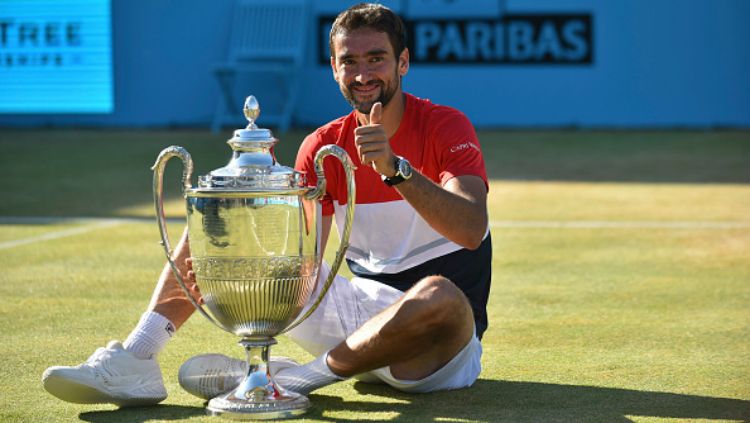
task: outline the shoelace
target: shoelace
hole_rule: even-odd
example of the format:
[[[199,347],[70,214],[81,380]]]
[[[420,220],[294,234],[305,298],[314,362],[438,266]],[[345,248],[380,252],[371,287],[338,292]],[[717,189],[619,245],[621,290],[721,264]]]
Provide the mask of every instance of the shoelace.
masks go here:
[[[106,353],[107,352],[105,348],[100,347],[87,359],[86,364],[94,365],[100,362],[102,362]]]

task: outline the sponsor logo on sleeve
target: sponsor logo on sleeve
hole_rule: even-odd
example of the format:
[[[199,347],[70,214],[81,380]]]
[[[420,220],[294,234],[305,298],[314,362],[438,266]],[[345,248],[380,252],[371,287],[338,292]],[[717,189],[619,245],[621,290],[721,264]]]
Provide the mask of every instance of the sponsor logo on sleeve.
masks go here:
[[[467,141],[459,144],[454,145],[449,149],[450,153],[455,153],[469,149],[473,149],[477,151],[481,151],[479,147],[471,141]]]

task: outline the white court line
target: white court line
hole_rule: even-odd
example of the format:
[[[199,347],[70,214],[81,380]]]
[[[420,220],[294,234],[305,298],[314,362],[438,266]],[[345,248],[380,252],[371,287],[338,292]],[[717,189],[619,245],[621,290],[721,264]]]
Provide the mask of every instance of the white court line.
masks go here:
[[[492,220],[489,225],[493,228],[564,229],[607,229],[611,228],[620,229],[735,229],[750,228],[750,221],[592,221],[582,220],[560,221],[513,220]]]
[[[147,222],[155,222],[155,217],[109,217],[105,218],[101,217],[90,217],[76,216],[66,217],[44,216],[0,216],[0,224],[15,224],[19,225],[30,224],[54,224],[77,223],[88,223],[111,222],[124,223]],[[170,222],[172,219],[168,219]]]
[[[492,228],[522,229],[739,229],[750,228],[750,221],[595,221],[581,220],[559,221],[513,220],[494,220],[489,222]],[[62,223],[82,223],[86,225],[22,239],[0,242],[0,250],[38,242],[47,241],[80,234],[99,229],[126,223],[135,223],[154,222],[154,218],[102,218],[80,217],[34,217],[0,216],[0,224],[39,224]],[[185,222],[180,218],[170,218],[167,222],[174,223]]]
[[[84,224],[86,225],[48,233],[32,237],[4,242],[0,242],[0,250],[38,242],[47,241],[80,234],[95,230],[127,223],[141,223],[145,222],[152,223],[156,222],[155,218],[151,217],[107,218],[85,217],[61,217],[39,216],[0,216],[0,225],[5,224],[14,224],[18,225],[27,224],[39,225],[44,224],[75,223]],[[167,223],[174,223],[185,222],[185,218],[167,218]]]
[[[606,220],[532,220],[511,219],[507,220],[490,220],[490,226],[494,228],[519,228],[542,229],[550,228],[554,229],[561,228],[603,229],[612,228],[619,228],[646,229],[650,228],[671,229],[735,229],[750,228],[750,221],[673,221],[665,220],[661,221],[647,220],[622,221]],[[75,223],[93,224],[103,222],[132,223],[156,223],[156,219],[152,217],[113,217],[109,218],[87,217],[16,216],[0,216],[0,224],[42,224]],[[167,223],[184,223],[186,218],[167,218]]]
[[[94,222],[90,224],[69,229],[51,232],[36,236],[27,238],[3,242],[0,242],[0,250],[5,249],[12,248],[33,243],[57,239],[80,234],[107,227],[115,226],[124,223],[123,221],[112,219],[107,219]]]

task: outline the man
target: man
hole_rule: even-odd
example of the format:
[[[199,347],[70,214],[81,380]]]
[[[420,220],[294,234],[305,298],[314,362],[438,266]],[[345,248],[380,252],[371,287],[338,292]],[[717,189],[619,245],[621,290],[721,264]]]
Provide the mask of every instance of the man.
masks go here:
[[[469,387],[480,374],[481,337],[487,326],[486,307],[490,284],[491,247],[486,206],[487,179],[479,144],[472,125],[461,112],[403,93],[400,79],[409,71],[409,52],[405,45],[405,31],[402,21],[385,6],[361,3],[339,14],[330,33],[331,69],[342,93],[354,109],[352,113],[322,126],[303,141],[295,166],[315,182],[312,159],[321,146],[335,143],[347,151],[356,165],[357,206],[346,262],[355,276],[350,282],[339,276],[314,315],[287,335],[317,358],[306,365],[272,359],[271,368],[278,383],[289,390],[305,394],[320,387],[357,375],[369,381],[379,380],[403,391],[422,392]],[[148,309],[123,345],[116,341],[96,351],[88,361],[77,367],[53,367],[44,372],[45,389],[61,399],[81,403],[108,402],[120,405],[156,404],[167,396],[155,357],[193,310],[166,265]],[[236,386],[244,372],[244,362],[216,354],[193,357],[180,368],[180,385],[198,396],[209,398]],[[329,182],[323,202],[323,240],[325,246],[334,216],[342,220],[346,198],[343,169],[331,162],[325,164]],[[188,241],[182,237],[175,262],[181,263],[189,257]],[[193,278],[188,261],[180,271]],[[329,271],[324,265],[321,278]]]

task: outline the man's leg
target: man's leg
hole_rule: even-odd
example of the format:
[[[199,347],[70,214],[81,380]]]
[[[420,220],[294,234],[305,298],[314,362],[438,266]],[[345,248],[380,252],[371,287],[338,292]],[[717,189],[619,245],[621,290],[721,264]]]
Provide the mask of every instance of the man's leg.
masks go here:
[[[176,330],[184,324],[193,313],[195,309],[176,280],[169,263],[165,263],[164,267],[150,301],[147,311],[156,312],[168,319],[174,326]],[[173,255],[173,260],[183,276],[184,282],[192,289],[194,298],[199,298],[199,293],[194,283],[194,278],[188,277],[188,273],[192,270],[189,264],[190,252],[186,229],[177,246]]]
[[[299,326],[287,334],[293,341],[318,357],[313,361],[301,366],[282,366],[274,378],[284,388],[304,394],[323,386],[351,376],[390,366],[388,376],[402,381],[421,380],[443,367],[472,343],[474,324],[471,309],[463,293],[448,279],[441,277],[426,278],[404,293],[373,281],[363,284],[338,277],[314,314]],[[189,360],[190,368],[180,368],[180,383],[190,392],[202,398],[210,398],[234,387],[244,375],[244,361],[223,356],[203,355]],[[323,267],[321,277],[325,278],[327,269]]]
[[[290,390],[305,393],[345,378],[388,366],[393,377],[400,380],[421,380],[443,367],[465,347],[472,338],[474,330],[473,316],[468,301],[460,290],[448,279],[438,276],[433,276],[421,280],[397,301],[369,320],[344,341],[306,365],[283,370],[278,373],[276,379],[281,385]]]
[[[104,348],[98,348],[87,361],[76,367],[58,366],[50,367],[45,372],[42,379],[45,389],[53,395],[63,400],[78,403],[113,403],[117,405],[144,405],[155,404],[167,397],[160,370],[155,358],[164,347],[174,332],[178,328],[187,320],[195,309],[179,286],[167,263],[161,274],[147,310],[126,340],[124,345],[117,341],[112,341]],[[182,274],[186,276],[191,267],[185,261],[190,255],[187,239],[187,231],[185,231],[174,253],[174,260]],[[197,289],[192,285],[193,293],[198,296]]]
[[[131,332],[124,343],[125,349],[135,354],[138,358],[147,359],[156,356],[166,345],[176,330],[191,316],[195,309],[179,285],[169,263],[165,263],[149,304],[138,323]],[[186,230],[180,240],[173,254],[173,259],[181,273],[187,286],[192,289],[195,298],[199,297],[193,278],[187,277],[190,270],[190,265],[189,261],[190,253]]]
[[[318,356],[328,351],[343,341],[363,323],[399,298],[404,293],[384,285],[376,292],[361,293],[344,277],[337,275],[316,310],[304,321],[285,335],[295,343],[314,356]],[[201,354],[188,360],[181,366],[178,376],[179,383],[187,392],[204,399],[210,399],[236,387],[247,374],[247,365],[246,361],[219,354]],[[323,282],[329,276],[330,268],[324,261],[319,271],[318,281],[305,306],[298,316],[305,315],[321,294]],[[287,357],[272,356],[269,362],[269,369],[274,376],[282,369],[301,366]]]
[[[329,352],[327,362],[330,369],[339,376],[348,377],[389,365],[393,377],[404,380],[420,380],[435,372],[452,359],[469,341],[473,335],[474,325],[472,310],[464,294],[448,279],[438,276],[432,276],[422,280],[404,294],[401,299],[367,322],[344,341]]]

